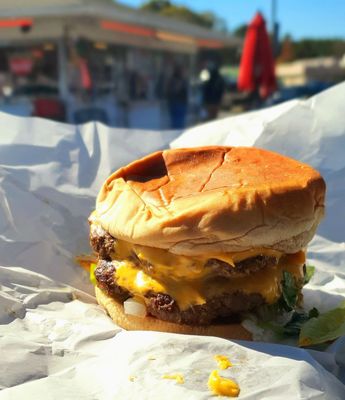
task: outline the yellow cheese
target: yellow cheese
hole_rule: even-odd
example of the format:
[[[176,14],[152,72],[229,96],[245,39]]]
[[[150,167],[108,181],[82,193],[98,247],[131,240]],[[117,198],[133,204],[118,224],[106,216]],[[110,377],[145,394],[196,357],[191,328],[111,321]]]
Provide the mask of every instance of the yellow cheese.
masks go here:
[[[182,311],[190,306],[204,304],[207,299],[221,294],[239,291],[249,294],[254,293],[260,293],[269,304],[273,303],[279,298],[281,291],[282,270],[288,270],[298,279],[303,278],[302,266],[305,261],[305,256],[302,251],[291,255],[284,255],[280,252],[270,249],[260,248],[234,253],[212,254],[207,256],[191,257],[173,254],[166,250],[131,244],[121,240],[117,240],[112,258],[116,261],[116,279],[118,284],[126,289],[138,298],[143,298],[150,291],[157,293],[168,293],[177,303]],[[228,263],[231,269],[238,261],[261,255],[276,257],[279,261],[277,266],[264,269],[243,277],[235,277],[228,279],[214,277],[212,268],[205,267],[206,262],[211,258],[219,259]],[[149,267],[144,269],[139,268],[134,261],[136,257]]]
[[[179,281],[167,278],[158,280],[153,278],[139,268],[131,261],[120,261],[116,266],[115,276],[118,284],[125,288],[133,294],[139,296],[144,296],[147,292],[152,291],[156,293],[167,293],[178,302],[180,308],[185,309],[192,305],[205,304],[206,298],[203,293],[201,280],[189,281],[187,280]]]
[[[167,250],[143,246],[139,245],[135,245],[125,241],[117,240],[112,258],[119,260],[126,260],[132,256],[136,256],[142,261],[153,266],[150,275],[160,279],[165,276],[172,277],[177,279],[182,278],[195,279],[200,278],[204,278],[206,274],[213,273],[211,268],[205,269],[204,267],[209,259],[217,259],[225,262],[229,264],[229,268],[234,267],[236,263],[246,259],[260,255],[275,257],[278,259],[284,254],[273,249],[258,248],[240,252],[214,254],[210,254],[206,256],[186,256],[174,254]]]
[[[219,374],[217,370],[215,370],[211,372],[211,373],[208,380],[208,386],[211,391],[215,394],[219,395],[232,397],[236,397],[239,395],[240,389],[236,382],[230,379],[219,376]]]
[[[276,250],[263,248],[254,248],[249,250],[238,252],[215,254],[208,257],[208,258],[214,258],[225,262],[233,266],[237,263],[246,259],[260,255],[272,257],[276,257],[278,259],[284,254]]]
[[[197,278],[193,276],[186,276],[185,279],[179,279],[179,276],[173,273],[173,267],[166,266],[161,264],[155,264],[153,276],[148,275],[148,273],[137,267],[133,261],[127,260],[116,262],[116,268],[115,277],[119,285],[125,288],[134,295],[140,297],[144,297],[147,292],[152,291],[158,293],[166,293],[175,299],[181,310],[187,309],[191,306],[204,304],[207,298],[214,297],[221,294],[239,291],[249,294],[254,293],[260,293],[269,305],[278,300],[281,293],[281,283],[283,270],[288,271],[298,279],[303,279],[303,267],[304,254],[301,252],[294,255],[281,257],[277,266],[266,268],[244,277],[235,277],[230,279],[218,278],[210,278],[207,268],[204,268],[204,272],[201,271]]]
[[[174,373],[176,374],[166,374],[161,377],[164,379],[171,379],[176,381],[177,383],[182,384],[184,383],[184,377],[183,375],[179,373]]]
[[[227,368],[232,367],[232,364],[228,358],[229,357],[227,357],[223,355],[215,355],[214,358],[217,362],[218,364],[218,368],[223,370],[225,369],[229,369]]]

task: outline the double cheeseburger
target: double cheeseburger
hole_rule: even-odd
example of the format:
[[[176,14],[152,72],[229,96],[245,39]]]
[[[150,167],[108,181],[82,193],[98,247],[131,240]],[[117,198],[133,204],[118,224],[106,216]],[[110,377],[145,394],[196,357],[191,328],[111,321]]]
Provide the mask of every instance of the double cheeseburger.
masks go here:
[[[289,271],[300,292],[304,276],[305,252],[307,244],[311,240],[324,213],[325,183],[319,173],[308,165],[269,151],[255,148],[210,146],[195,148],[158,151],[119,169],[106,180],[97,198],[95,211],[89,217],[91,245],[99,257],[95,271],[97,299],[117,324],[126,329],[134,330],[141,329],[183,333],[215,335],[230,338],[250,339],[251,334],[240,325],[242,314],[257,310],[264,305],[277,303],[282,294],[283,271]]]

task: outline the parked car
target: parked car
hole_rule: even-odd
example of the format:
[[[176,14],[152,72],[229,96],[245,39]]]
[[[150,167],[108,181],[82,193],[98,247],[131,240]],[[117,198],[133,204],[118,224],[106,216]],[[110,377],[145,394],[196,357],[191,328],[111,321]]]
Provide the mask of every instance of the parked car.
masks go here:
[[[266,100],[265,105],[268,106],[279,104],[286,101],[294,99],[307,98],[317,94],[322,91],[330,87],[331,85],[330,83],[320,82],[310,82],[309,84],[287,87],[282,87],[270,97]]]

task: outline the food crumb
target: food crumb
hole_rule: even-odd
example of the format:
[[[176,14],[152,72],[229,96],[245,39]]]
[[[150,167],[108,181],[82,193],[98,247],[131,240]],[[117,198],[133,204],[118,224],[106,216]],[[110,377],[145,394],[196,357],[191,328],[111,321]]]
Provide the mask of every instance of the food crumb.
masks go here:
[[[129,379],[132,383],[133,382],[135,381],[137,377],[133,375],[131,375],[130,377],[129,375]]]
[[[217,370],[215,370],[211,372],[211,373],[208,380],[208,386],[211,391],[215,394],[224,396],[233,397],[238,397],[240,390],[239,385],[238,387],[237,383],[230,379],[219,376],[219,374]]]
[[[161,377],[164,379],[171,379],[176,381],[177,383],[182,384],[184,383],[184,377],[183,375],[179,373],[174,373],[176,374],[166,374]]]
[[[227,357],[223,355],[215,355],[214,358],[217,362],[218,364],[218,368],[222,370],[229,369],[227,368],[232,367],[232,364],[228,358],[229,357]]]

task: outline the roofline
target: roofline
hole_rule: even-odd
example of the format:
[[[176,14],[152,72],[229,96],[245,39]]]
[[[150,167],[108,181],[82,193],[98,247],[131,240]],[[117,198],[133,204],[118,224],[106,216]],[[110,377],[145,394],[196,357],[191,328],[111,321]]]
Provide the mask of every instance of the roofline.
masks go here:
[[[39,6],[29,6],[18,8],[5,8],[1,9],[1,18],[22,17],[30,17],[34,18],[47,17],[92,17],[109,19],[127,23],[131,23],[145,27],[150,27],[175,33],[187,35],[200,39],[216,40],[222,42],[224,46],[240,46],[242,41],[238,38],[214,31],[181,21],[128,7],[121,4],[109,4],[101,3],[96,5],[87,3],[82,5],[78,4],[55,5]]]

